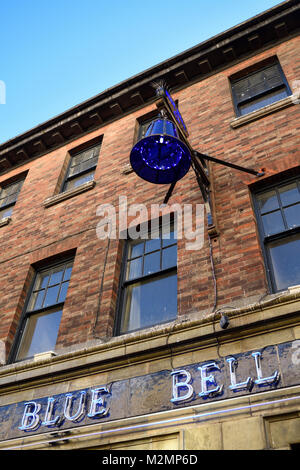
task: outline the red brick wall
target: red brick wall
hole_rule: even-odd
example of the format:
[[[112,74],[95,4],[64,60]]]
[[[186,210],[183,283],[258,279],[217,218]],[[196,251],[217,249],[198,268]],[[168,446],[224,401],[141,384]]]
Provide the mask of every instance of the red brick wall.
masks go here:
[[[57,255],[76,251],[75,262],[58,338],[57,348],[85,343],[98,337],[108,338],[113,334],[123,241],[111,240],[105,270],[100,309],[99,295],[108,240],[98,240],[95,227],[100,220],[95,213],[100,204],[108,203],[117,207],[119,195],[128,196],[128,203],[162,203],[168,187],[154,185],[141,180],[134,173],[123,174],[121,170],[128,161],[133,141],[136,119],[154,109],[154,104],[101,128],[59,149],[12,170],[0,177],[0,183],[24,171],[29,170],[9,224],[0,228],[1,245],[0,262],[0,310],[1,314],[0,337],[7,345],[7,352],[11,347],[32,276],[34,266],[42,260],[52,259]],[[294,105],[235,129],[229,127],[234,115],[228,77],[237,72],[270,56],[277,55],[290,86],[300,77],[299,38],[295,38],[190,86],[174,94],[190,133],[190,142],[195,149],[212,156],[257,169],[266,168],[265,179],[286,169],[300,165],[299,139],[299,105]],[[265,294],[267,287],[263,263],[250,196],[250,186],[256,183],[257,178],[217,164],[210,164],[214,181],[216,212],[220,236],[212,241],[218,293],[217,308],[251,297]],[[188,251],[184,249],[185,240],[179,241],[178,258],[178,316],[193,313],[198,317],[211,313],[215,300],[207,233],[204,246],[200,251]],[[47,208],[43,207],[43,201],[54,194],[69,149],[100,135],[104,135],[95,177],[96,185],[93,189]],[[169,203],[203,203],[193,170],[178,183]]]

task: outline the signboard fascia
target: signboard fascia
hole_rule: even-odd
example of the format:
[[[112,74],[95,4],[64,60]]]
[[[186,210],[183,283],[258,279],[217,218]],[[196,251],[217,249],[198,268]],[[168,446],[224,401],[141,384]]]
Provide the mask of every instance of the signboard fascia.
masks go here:
[[[57,394],[42,398],[30,399],[30,393],[27,401],[0,406],[0,439],[4,440],[31,434],[47,433],[52,430],[63,430],[98,422],[108,422],[112,420],[133,417],[195,405],[229,399],[238,396],[247,396],[264,391],[276,390],[300,384],[300,339],[295,341],[266,347],[261,350],[256,350],[225,357],[187,365],[175,370],[163,370],[146,375],[117,381],[102,386],[95,383],[94,387]]]

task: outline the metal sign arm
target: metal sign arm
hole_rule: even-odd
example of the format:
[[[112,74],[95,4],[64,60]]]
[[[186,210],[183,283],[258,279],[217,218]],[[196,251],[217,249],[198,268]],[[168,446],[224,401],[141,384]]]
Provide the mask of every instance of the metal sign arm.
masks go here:
[[[176,182],[173,182],[170,186],[163,202],[163,204],[167,204],[171,196],[176,184]]]
[[[195,157],[200,158],[220,164],[233,168],[237,170],[252,174],[258,177],[264,176],[264,172],[262,171],[258,171],[240,166],[235,164],[218,159],[214,157],[209,156],[205,154],[203,154],[197,151],[193,151]]]
[[[153,83],[153,87],[155,88],[157,97],[160,100],[155,104],[159,110],[167,112],[173,122],[176,123],[182,141],[186,144],[190,151],[191,155],[191,165],[194,171],[205,203],[208,208],[208,210],[211,215],[211,205],[209,189],[210,185],[209,174],[205,162],[207,160],[259,177],[264,175],[264,171],[258,171],[218,159],[199,152],[194,150],[191,146],[188,139],[188,134],[186,126],[178,109],[173,99],[167,90],[165,82],[161,80]],[[175,188],[176,182],[173,182],[170,186],[164,200],[164,204],[167,204]]]
[[[192,158],[192,167],[196,175],[198,183],[205,201],[207,201],[208,185],[203,184],[202,171],[198,171],[203,168],[201,165],[200,169],[198,163],[198,158],[214,162],[246,173],[251,174],[258,177],[264,176],[264,171],[258,171],[228,162],[201,153],[197,151],[193,150],[191,155],[195,158]],[[166,204],[170,198],[175,187],[176,182],[171,184],[165,198],[163,203]]]

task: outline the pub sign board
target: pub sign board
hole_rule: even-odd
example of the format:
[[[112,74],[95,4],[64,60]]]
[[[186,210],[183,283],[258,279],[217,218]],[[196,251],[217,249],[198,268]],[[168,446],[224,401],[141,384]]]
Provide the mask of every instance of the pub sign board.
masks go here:
[[[0,407],[0,439],[5,440],[13,438],[82,426],[97,422],[103,422],[170,410],[217,400],[225,400],[232,397],[253,394],[258,392],[292,386],[300,384],[300,340],[294,341],[221,358],[214,358],[201,363],[190,364],[174,370],[166,370],[105,384],[96,384],[91,388],[29,400]]]

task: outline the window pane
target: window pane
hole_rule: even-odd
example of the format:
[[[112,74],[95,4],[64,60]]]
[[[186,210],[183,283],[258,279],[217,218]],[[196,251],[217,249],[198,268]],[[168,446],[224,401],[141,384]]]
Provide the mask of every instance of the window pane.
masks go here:
[[[175,227],[172,226],[171,228],[167,226],[163,226],[162,229],[162,245],[165,246],[167,246],[176,243],[177,239],[177,233]]]
[[[161,276],[152,280],[137,283],[127,288],[127,297],[124,315],[121,327],[121,332],[131,331],[136,329],[143,328],[175,319],[177,314],[177,275],[173,274],[168,276]]]
[[[248,77],[237,82],[232,84],[232,89],[235,95],[238,102],[239,102],[248,98],[252,98],[251,97],[250,83]]]
[[[144,270],[143,274],[146,275],[154,273],[160,270],[160,251],[158,251],[145,256],[144,259]]]
[[[282,78],[279,67],[278,65],[274,65],[272,66],[267,68],[262,71],[262,77],[264,82],[267,82],[267,87],[270,88],[277,86],[278,86],[283,83],[282,82]]]
[[[100,146],[97,146],[81,152],[78,154],[73,156],[72,158],[70,167],[73,167],[82,163],[86,161],[94,158],[98,158],[98,154],[100,149]]]
[[[247,103],[243,104],[238,105],[241,115],[243,115],[249,113],[256,110],[273,103],[284,98],[288,96],[287,90],[285,88],[283,89],[267,93],[265,95],[258,98],[254,99]]]
[[[64,191],[72,189],[81,185],[94,179],[94,171],[91,172],[86,174],[78,177],[66,182],[65,186]]]
[[[93,158],[94,154],[94,148],[91,148],[86,150],[81,153],[81,161],[83,162]]]
[[[300,204],[296,204],[296,205],[285,208],[284,211],[287,223],[289,228],[292,228],[300,226]]]
[[[258,196],[257,198],[259,202],[259,207],[262,214],[264,213],[273,211],[279,208],[279,205],[277,195],[275,190],[271,190],[273,191],[268,191]]]
[[[49,306],[62,301],[64,301],[60,299],[65,298],[66,293],[65,290],[67,288],[68,282],[66,283],[70,278],[72,269],[72,265],[70,261],[69,263],[57,267],[53,269],[47,269],[49,270],[37,273],[29,303],[28,304],[27,311],[35,310]],[[59,299],[57,297],[62,281],[64,285],[64,287]]]
[[[130,280],[139,277],[141,277],[142,273],[142,258],[140,257],[128,262],[127,279]]]
[[[98,158],[92,158],[88,160],[81,163],[77,165],[72,165],[70,168],[68,177],[73,176],[74,176],[77,174],[85,171],[96,166]]]
[[[300,265],[299,261],[300,257],[300,234],[298,234],[285,239],[270,243],[268,247],[273,268],[274,277],[277,289],[280,290],[288,288],[290,286],[300,284]]]
[[[259,71],[251,74],[240,80],[232,84],[233,91],[236,96],[238,101],[241,101],[247,99],[252,98],[262,93],[284,84],[281,75],[280,70],[277,64],[274,65]]]
[[[143,138],[146,132],[152,121],[153,120],[150,120],[144,123],[140,124],[138,134],[137,140],[139,140]]]
[[[41,273],[40,280],[41,281],[40,284],[35,288],[37,289],[44,288],[48,285],[49,275],[47,274],[42,275]]]
[[[42,290],[35,292],[33,292],[32,296],[27,309],[28,311],[35,310],[39,309],[43,307],[43,301],[45,294],[45,289],[42,289]]]
[[[284,206],[285,206],[296,203],[300,201],[300,194],[296,183],[292,183],[281,188],[279,188],[280,195],[283,207]]]
[[[36,278],[33,289],[33,297],[35,293],[36,294],[35,297],[36,297],[38,293],[35,291],[38,291],[47,287],[49,278],[49,274],[47,273],[38,273],[36,277]]]
[[[60,269],[53,273],[52,273],[50,278],[49,285],[50,286],[60,283],[62,279],[63,271],[65,269],[61,268]]]
[[[57,298],[59,291],[60,286],[58,284],[57,286],[51,287],[48,288],[47,291],[43,307],[46,307],[54,304],[57,303]]]
[[[64,302],[66,297],[68,288],[69,282],[64,282],[61,286],[60,295],[59,293],[58,303],[63,302]]]
[[[73,156],[71,157],[70,166],[70,168],[74,168],[73,167],[80,164],[82,160],[82,156],[83,155],[79,154],[75,156]]]
[[[72,270],[72,266],[70,266],[66,268],[65,271],[63,280],[66,281],[64,280],[69,280],[71,276]]]
[[[262,216],[263,225],[265,234],[265,236],[268,236],[285,230],[285,228],[283,220],[280,211],[278,211]]]
[[[151,238],[153,239],[146,240],[145,245],[145,252],[148,253],[153,251],[158,250],[160,249],[161,243],[160,238]]]
[[[11,216],[13,211],[13,207],[9,207],[9,208],[1,210],[0,211],[0,220]]]
[[[55,348],[62,312],[60,309],[59,311],[36,314],[32,315],[27,321],[26,325],[19,349],[17,358],[20,359],[31,357],[35,354],[51,350]]]
[[[3,188],[1,192],[1,198],[7,197],[8,196],[14,192],[15,192],[15,185],[13,184],[11,185],[9,185]]]
[[[18,195],[20,191],[23,184],[24,180],[22,180],[5,187],[1,190],[1,187],[0,190],[0,207],[6,206],[6,205],[15,203],[18,197]]]
[[[11,184],[3,188],[2,192],[1,193],[1,198],[6,197],[18,192],[20,188],[20,182],[16,182],[18,183]]]
[[[249,76],[249,81],[251,93],[251,96],[255,96],[260,93],[267,91],[275,87],[282,85],[282,80],[281,75],[277,66],[276,65],[266,69],[262,70],[256,73]]]
[[[142,255],[143,254],[144,246],[144,241],[139,241],[135,243],[133,242],[131,242],[129,248],[128,258],[134,258]]]
[[[11,204],[14,204],[16,202],[18,194],[16,192],[15,194],[8,196],[2,199],[0,203],[1,207]]]
[[[163,250],[162,253],[162,269],[166,269],[177,265],[177,245],[174,245],[170,247]]]

